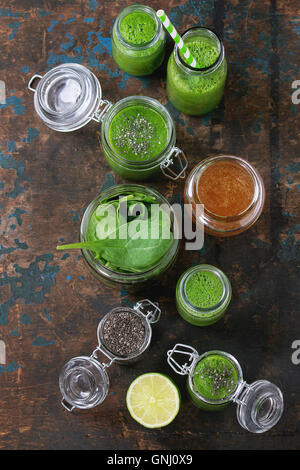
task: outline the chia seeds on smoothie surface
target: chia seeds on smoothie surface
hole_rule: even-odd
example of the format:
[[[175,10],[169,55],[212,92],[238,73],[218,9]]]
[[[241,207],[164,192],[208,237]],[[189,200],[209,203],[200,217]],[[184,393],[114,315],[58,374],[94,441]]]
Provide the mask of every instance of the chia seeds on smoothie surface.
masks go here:
[[[209,380],[212,394],[217,394],[221,391],[225,389],[227,390],[229,394],[234,390],[236,383],[232,376],[232,369],[226,365],[224,365],[224,369],[221,371],[219,371],[213,367],[210,367],[209,365],[205,365],[200,369],[195,372],[201,379]]]
[[[119,128],[115,136],[115,143],[119,148],[123,149],[129,147],[132,151],[134,155],[146,158],[148,157],[147,153],[152,139],[154,135],[154,128],[151,122],[148,121],[145,117],[138,113],[136,117],[131,116],[129,117],[123,116],[124,125]]]
[[[127,160],[138,161],[148,160],[157,156],[164,150],[168,140],[168,129],[164,119],[159,112],[147,106],[137,104],[121,109],[113,118],[110,124],[108,135],[109,140],[112,150],[116,152],[123,158]]]
[[[226,399],[235,389],[238,379],[237,372],[234,365],[226,358],[225,358],[216,354],[215,355],[211,355],[204,358],[196,365],[194,376],[194,383],[199,392],[205,397],[212,400]]]
[[[105,322],[103,328],[103,341],[106,347],[115,355],[124,357],[129,355],[140,349],[144,341],[145,335],[145,329],[141,319],[135,313],[128,311],[111,313]]]

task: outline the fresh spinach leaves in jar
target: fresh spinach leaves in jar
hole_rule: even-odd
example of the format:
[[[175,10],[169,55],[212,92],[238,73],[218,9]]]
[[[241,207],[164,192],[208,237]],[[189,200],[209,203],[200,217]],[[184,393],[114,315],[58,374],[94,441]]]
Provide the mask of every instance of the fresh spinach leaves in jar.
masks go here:
[[[134,192],[123,195],[103,199],[96,208],[89,219],[87,235],[87,241],[73,244],[57,246],[57,250],[82,249],[90,250],[95,258],[106,267],[117,272],[138,273],[146,271],[156,265],[171,247],[173,240],[172,225],[170,215],[166,207],[161,206],[155,196],[143,194],[138,192]]]

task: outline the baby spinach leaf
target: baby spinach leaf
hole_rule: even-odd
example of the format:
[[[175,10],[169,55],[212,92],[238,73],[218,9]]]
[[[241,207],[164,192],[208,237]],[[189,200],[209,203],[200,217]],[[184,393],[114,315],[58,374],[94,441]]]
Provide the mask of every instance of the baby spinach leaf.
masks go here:
[[[88,229],[88,241],[79,243],[58,246],[57,250],[70,249],[87,249],[92,251],[96,259],[112,270],[123,272],[142,272],[151,268],[165,255],[172,245],[173,239],[169,214],[165,213],[163,217],[151,218],[151,205],[158,202],[154,196],[137,192],[117,198],[106,199],[100,203],[90,218]]]

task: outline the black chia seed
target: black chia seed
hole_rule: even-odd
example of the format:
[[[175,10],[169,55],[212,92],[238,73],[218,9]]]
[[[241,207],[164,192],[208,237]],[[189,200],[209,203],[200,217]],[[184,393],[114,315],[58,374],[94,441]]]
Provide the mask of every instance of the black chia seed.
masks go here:
[[[134,155],[144,158],[148,157],[147,153],[154,135],[154,128],[152,124],[144,117],[140,113],[139,112],[136,117],[123,118],[124,123],[124,127],[121,126],[118,130],[114,139],[116,143],[119,148],[123,148],[128,147],[132,151]]]
[[[110,314],[104,324],[103,329],[103,341],[106,347],[114,354],[118,356],[126,356],[140,349],[144,341],[145,335],[145,329],[141,319],[134,313],[129,311],[121,311]]]
[[[229,366],[225,365],[224,366],[223,370],[218,370],[206,364],[201,367],[196,373],[198,375],[203,379],[209,380],[213,395],[214,394],[218,394],[224,389],[228,390],[228,395],[234,390],[236,383],[232,376],[232,370]]]

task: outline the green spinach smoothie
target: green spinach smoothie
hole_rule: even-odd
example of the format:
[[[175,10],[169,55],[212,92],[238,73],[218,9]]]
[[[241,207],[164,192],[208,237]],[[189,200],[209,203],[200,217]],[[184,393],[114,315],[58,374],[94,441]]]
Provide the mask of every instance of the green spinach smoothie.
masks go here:
[[[227,72],[227,66],[222,43],[213,32],[204,28],[192,28],[183,35],[183,38],[192,55],[197,61],[200,67],[198,69],[189,67],[185,62],[183,55],[175,48],[168,61],[167,74],[167,93],[170,100],[177,109],[189,115],[203,115],[213,110],[219,103],[223,95]]]
[[[207,326],[212,324],[219,320],[224,314],[231,300],[231,288],[230,281],[224,273],[216,267],[209,265],[199,265],[190,268],[181,275],[177,283],[176,290],[176,303],[178,312],[185,320],[194,325],[201,326]]]
[[[124,71],[132,75],[141,76],[152,74],[161,64],[164,58],[165,50],[165,33],[161,24],[157,19],[154,10],[149,7],[141,5],[133,5],[124,9],[118,16],[114,24],[112,38],[112,50],[114,59],[120,68]]]
[[[156,22],[149,14],[142,11],[135,11],[130,13],[123,18],[120,23],[120,32],[124,40],[129,43],[136,45],[144,44],[152,40],[156,32]]]
[[[239,381],[239,374],[236,365],[230,360],[230,356],[226,357],[227,356],[216,351],[203,357],[196,365],[193,374],[192,380],[193,386],[193,391],[190,387],[188,381],[188,389],[193,401],[198,407],[211,410],[218,409],[227,405],[230,401],[230,397],[235,390]]]
[[[174,150],[176,142],[176,133],[174,123],[167,109],[159,102],[152,98],[144,96],[131,96],[119,101],[109,108],[103,119],[101,129],[101,144],[105,158],[114,172],[127,179],[136,180],[141,180],[153,178],[162,173],[162,166]]]
[[[212,44],[203,40],[195,41],[197,40],[190,40],[190,43],[188,40],[188,47],[192,55],[197,62],[200,68],[204,68],[209,67],[214,64],[217,60],[219,55],[218,47],[214,44]],[[180,56],[184,62],[184,57],[180,50]]]
[[[151,108],[141,105],[133,105],[123,109],[115,115],[110,124],[108,134],[109,143],[113,151],[114,151],[123,158],[133,161],[143,161],[152,159],[161,153],[164,149],[168,141],[168,129],[165,120],[158,112]]]
[[[209,400],[221,400],[229,396],[234,390],[236,386],[238,377],[236,369],[229,359],[218,355],[209,355],[201,360],[196,366],[194,376],[194,383],[197,391],[205,398]]]
[[[194,272],[189,278],[186,283],[186,294],[189,301],[195,306],[203,309],[208,308],[214,307],[221,299],[223,295],[224,290],[223,283],[217,275],[210,271],[203,271]]]

